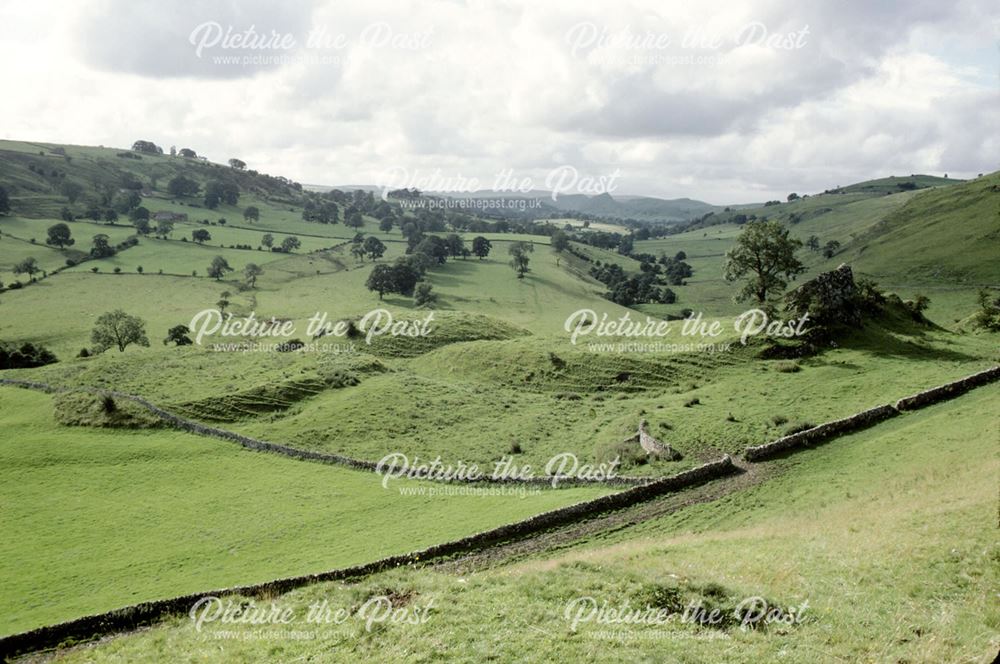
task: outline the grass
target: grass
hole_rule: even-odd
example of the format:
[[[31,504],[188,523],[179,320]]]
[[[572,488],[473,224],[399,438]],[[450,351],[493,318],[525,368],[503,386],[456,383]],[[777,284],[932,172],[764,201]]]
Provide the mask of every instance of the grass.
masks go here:
[[[1000,406],[1000,387],[992,386],[778,462],[785,472],[757,486],[559,550],[472,574],[413,568],[382,574],[354,584],[319,584],[274,599],[302,616],[310,604],[323,601],[352,612],[353,618],[339,625],[294,624],[312,635],[310,640],[263,640],[249,634],[257,626],[208,626],[198,634],[187,616],[174,617],[155,628],[68,653],[62,661],[113,661],[168,658],[174,661],[199,661],[222,654],[230,660],[322,658],[330,661],[447,659],[457,661],[552,659],[582,661],[599,656],[608,661],[656,660],[667,654],[676,661],[852,661],[967,662],[989,660],[1000,641],[1000,628],[994,612],[1000,553],[994,536],[997,421],[979,416]],[[674,598],[729,608],[745,597],[759,596],[782,608],[806,606],[799,624],[746,632],[731,624],[723,629],[671,622],[661,626],[584,622],[574,632],[565,616],[567,603],[585,595],[614,607],[670,606]],[[370,632],[355,614],[367,598],[386,594],[401,598],[402,606],[434,605],[425,624],[375,624]],[[224,628],[236,634],[222,642],[211,635]]]
[[[4,413],[5,434],[0,449],[0,501],[4,506],[0,521],[4,537],[0,549],[0,614],[0,634],[7,634],[141,601],[353,565],[447,541],[604,493],[601,489],[563,489],[525,496],[448,496],[400,495],[393,485],[383,490],[376,475],[245,451],[232,444],[171,431],[142,432],[57,426],[53,420],[51,397],[6,386],[0,389],[0,412]],[[363,522],[366,537],[355,537]],[[397,486],[428,486],[413,482]]]
[[[112,258],[86,262],[0,296],[0,341],[44,343],[63,360],[47,367],[2,372],[8,377],[134,392],[178,413],[277,442],[375,460],[389,452],[490,466],[505,455],[539,470],[554,455],[572,451],[584,464],[624,457],[623,474],[664,475],[776,438],[793,427],[837,419],[999,363],[995,334],[959,332],[951,324],[973,312],[975,289],[997,284],[996,173],[964,184],[916,175],[913,190],[901,190],[895,177],[771,206],[717,212],[699,229],[634,244],[637,251],[672,256],[682,250],[695,271],[672,304],[625,309],[601,297],[606,288],[587,274],[597,260],[638,272],[635,259],[574,242],[587,259],[552,251],[544,237],[486,233],[494,247],[488,259],[448,260],[425,275],[438,297],[431,336],[417,339],[322,339],[333,348],[290,352],[213,352],[209,346],[177,348],[160,344],[167,331],[230,293],[229,312],[292,320],[304,342],[306,319],[321,311],[334,321],[384,307],[398,319],[428,316],[408,295],[377,295],[364,287],[373,262],[349,255],[350,228],[302,221],[301,201],[276,180],[225,171],[242,182],[240,204],[206,211],[198,199],[171,199],[164,186],[178,172],[204,183],[220,174],[217,166],[159,156],[123,160],[116,150],[65,145],[68,161],[52,145],[0,141],[0,182],[10,187],[16,216],[0,217],[0,279],[9,284],[12,265],[30,255],[50,272],[88,251],[92,235],[104,231],[116,243],[134,235],[132,226],[71,222],[77,244],[63,252],[44,246],[45,232],[67,202],[59,191],[64,178],[91,189],[128,173],[158,183],[145,206],[189,214],[167,241],[148,237]],[[981,618],[998,556],[983,527],[994,492],[997,388],[991,387],[766,466],[767,483],[469,578],[427,570],[398,571],[353,585],[318,585],[280,599],[300,603],[326,596],[349,608],[387,587],[402,604],[438,596],[435,628],[346,629],[315,644],[228,642],[220,645],[230,659],[362,658],[543,659],[654,659],[760,661],[816,659],[938,661],[972,659],[972,644],[995,639],[997,622]],[[82,426],[57,426],[49,396],[0,388],[0,504],[1,634],[147,599],[354,564],[440,542],[600,493],[565,490],[524,498],[399,496],[362,473],[247,452],[232,445],[163,429],[122,430],[154,424],[126,407],[110,415],[96,400],[59,397],[59,421]],[[735,286],[722,280],[723,257],[741,231],[732,218],[741,212],[782,220],[794,236],[842,243],[832,259],[803,249],[804,280],[845,262],[905,297],[927,293],[934,326],[896,321],[873,322],[809,358],[761,360],[759,344],[721,352],[619,352],[590,337],[572,345],[564,320],[579,309],[638,319],[697,310],[727,330],[716,342],[734,342]],[[610,643],[590,632],[570,634],[560,612],[580,592],[615,599],[728,603],[749,592],[786,604],[811,599],[816,620],[766,634],[727,631],[721,643],[683,625],[663,637]],[[209,648],[178,618],[164,626],[69,658],[206,660]],[[95,317],[116,307],[143,318],[152,346],[72,360],[89,342]],[[681,462],[650,460],[625,442],[643,419],[656,437],[685,455]],[[298,236],[304,245],[294,255],[256,250],[264,233]],[[387,263],[405,253],[399,229],[384,233],[367,217],[362,231],[384,239]],[[532,241],[529,272],[519,280],[508,263],[512,241]],[[219,281],[204,276],[216,254],[237,270]],[[254,289],[242,284],[239,273],[249,261],[265,268]],[[213,239],[204,246],[183,241],[204,219]],[[261,208],[259,222],[242,220],[247,204]]]

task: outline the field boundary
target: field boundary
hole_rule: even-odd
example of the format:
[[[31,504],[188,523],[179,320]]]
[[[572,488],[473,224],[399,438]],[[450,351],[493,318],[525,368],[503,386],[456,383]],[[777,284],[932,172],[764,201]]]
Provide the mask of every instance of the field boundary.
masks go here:
[[[604,512],[626,508],[668,493],[676,492],[742,471],[728,454],[721,459],[620,492],[541,513],[526,519],[405,554],[391,556],[368,563],[319,573],[283,578],[260,583],[212,590],[165,599],[149,601],[38,628],[0,638],[0,659],[48,649],[135,629],[152,623],[168,615],[186,612],[203,596],[240,596],[255,597],[275,596],[309,584],[363,577],[395,568],[438,560],[457,554],[476,552],[496,545],[588,518]]]
[[[1000,380],[1000,365],[990,368],[951,382],[902,398],[891,404],[887,404],[868,409],[847,417],[818,425],[803,431],[785,436],[765,444],[746,448],[743,455],[744,459],[750,462],[756,462],[772,458],[791,451],[807,448],[817,443],[851,432],[866,428],[885,420],[900,415],[903,411],[913,410],[956,397],[974,388]]]
[[[339,454],[313,451],[265,441],[224,429],[207,425],[180,416],[158,406],[139,396],[115,391],[89,387],[65,387],[34,381],[0,378],[0,384],[51,393],[84,392],[128,400],[145,408],[177,429],[190,433],[234,442],[250,450],[273,453],[295,459],[322,463],[375,473],[379,473],[379,463],[356,459]],[[447,483],[523,485],[540,487],[553,485],[553,481],[562,486],[607,486],[630,487],[644,486],[663,478],[663,476],[638,477],[620,476],[605,479],[553,476],[529,478],[504,477],[500,478],[485,476],[477,479],[455,478],[449,480],[416,478],[425,481]],[[395,467],[391,466],[382,470],[389,472]]]

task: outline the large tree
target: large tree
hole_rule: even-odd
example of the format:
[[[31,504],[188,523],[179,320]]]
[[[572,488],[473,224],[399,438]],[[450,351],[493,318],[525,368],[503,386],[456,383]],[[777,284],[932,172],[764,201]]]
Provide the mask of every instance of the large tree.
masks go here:
[[[228,263],[226,259],[222,256],[215,256],[212,261],[208,269],[208,276],[213,278],[219,280],[228,272],[234,271],[233,269]]]
[[[374,260],[382,257],[386,250],[386,246],[377,238],[373,236],[370,236],[363,241],[363,248],[366,254],[368,254],[372,260]]]
[[[95,352],[102,352],[112,347],[117,347],[121,353],[128,345],[135,344],[149,347],[149,341],[145,333],[144,323],[140,318],[128,314],[120,309],[102,314],[97,318],[91,337]]]
[[[491,242],[486,238],[482,236],[478,236],[473,239],[472,247],[472,251],[480,260],[488,256],[492,247]]]
[[[393,267],[385,264],[375,265],[366,282],[366,289],[378,292],[380,301],[386,292],[394,292],[395,280],[394,281]]]
[[[180,175],[171,179],[168,183],[167,191],[171,196],[178,197],[193,196],[198,194],[200,188],[197,182],[184,176]]]
[[[248,263],[245,267],[243,273],[246,280],[251,289],[255,287],[257,277],[263,273],[263,269],[258,265],[254,263]]]
[[[46,243],[60,248],[73,245],[75,241],[71,236],[71,232],[69,226],[64,223],[58,223],[47,228],[47,238]]]
[[[553,250],[560,253],[566,250],[570,245],[570,241],[568,235],[562,231],[555,231],[551,237],[551,245]]]
[[[90,252],[93,257],[98,258],[103,258],[111,256],[116,253],[115,248],[110,245],[110,239],[108,235],[104,234],[98,234],[93,236],[92,242],[93,246]]]
[[[12,272],[16,275],[27,274],[29,278],[33,278],[35,274],[41,271],[41,268],[38,266],[37,261],[34,257],[28,257],[14,265]]]
[[[212,239],[209,231],[205,229],[195,229],[191,234],[192,240],[200,244]]]
[[[528,270],[529,261],[530,261],[528,254],[533,252],[533,244],[521,241],[512,243],[508,251],[511,258],[510,264],[517,273],[517,276],[520,280]]]
[[[757,304],[763,304],[786,287],[788,279],[804,271],[804,267],[794,254],[803,245],[800,241],[789,236],[789,230],[776,221],[753,221],[746,224],[734,247],[726,253],[724,276],[727,281],[746,280],[746,284],[736,295],[736,301],[756,300]]]
[[[243,213],[244,219],[251,222],[258,221],[260,217],[260,213],[259,209],[255,206],[248,206]]]
[[[297,236],[291,235],[283,238],[281,245],[281,250],[286,253],[289,253],[301,247],[301,242]]]

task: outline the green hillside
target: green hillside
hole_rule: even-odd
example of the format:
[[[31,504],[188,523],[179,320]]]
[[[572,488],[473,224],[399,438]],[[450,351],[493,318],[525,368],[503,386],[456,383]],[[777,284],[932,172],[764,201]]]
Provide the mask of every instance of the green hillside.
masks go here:
[[[299,449],[377,461],[388,454],[489,468],[503,460],[540,471],[554,456],[571,454],[583,465],[618,463],[619,475],[665,477],[972,373],[1000,363],[996,334],[967,326],[979,289],[1000,287],[1000,172],[965,182],[921,176],[870,181],[767,205],[702,209],[696,219],[668,225],[621,217],[603,222],[553,215],[537,222],[421,208],[406,191],[384,201],[363,191],[306,191],[287,179],[183,157],[114,149],[0,141],[0,185],[11,195],[12,211],[0,217],[0,338],[5,378],[136,395],[182,418]],[[482,648],[464,659],[480,661],[491,643],[501,660],[537,650],[547,658],[644,660],[672,653],[680,660],[797,661],[829,653],[834,661],[965,661],[997,628],[985,618],[993,552],[982,527],[992,510],[997,388],[989,387],[773,463],[745,465],[741,474],[427,569],[400,570],[350,584],[313,586],[274,599],[301,605],[331,593],[338,605],[355,607],[383,589],[401,606],[438,596],[435,630],[406,626],[346,629],[312,643],[243,641],[204,644],[183,618],[66,654],[67,660],[206,660],[208,647],[234,660],[462,658],[453,645],[477,633]],[[382,488],[371,472],[302,462],[176,431],[122,397],[46,395],[2,386],[0,396],[3,549],[1,635],[146,600],[345,566],[424,547],[619,489],[539,489],[519,496],[409,495]],[[930,297],[926,311],[889,296],[848,329],[799,341],[763,337],[740,344],[735,317],[755,304],[732,300],[739,286],[723,279],[726,256],[750,220],[777,220],[806,245],[794,252],[806,267],[790,289],[846,263],[888,294]],[[800,627],[749,633],[674,626],[609,646],[593,625],[572,634],[561,616],[566,602],[579,593],[643,603],[695,599],[724,604],[751,593],[788,605],[809,598],[815,618]],[[200,313],[293,326],[288,338],[190,331],[188,345],[174,333]],[[149,342],[105,349],[92,334],[101,315],[118,309],[138,318]],[[669,327],[670,334],[573,335],[570,319]],[[426,320],[428,334],[367,337],[361,321],[373,311],[408,329]],[[42,345],[59,359],[43,366],[25,366],[25,344]],[[305,328],[318,313],[344,326],[344,334],[315,334]],[[623,299],[618,279],[653,286],[651,296]],[[50,228],[64,222],[75,242],[61,248],[47,243]],[[645,431],[679,455],[646,452],[636,431]],[[138,207],[172,220],[147,228]],[[701,332],[682,337],[682,326],[701,322]],[[667,273],[684,261],[690,276]],[[178,176],[194,182],[178,194]]]

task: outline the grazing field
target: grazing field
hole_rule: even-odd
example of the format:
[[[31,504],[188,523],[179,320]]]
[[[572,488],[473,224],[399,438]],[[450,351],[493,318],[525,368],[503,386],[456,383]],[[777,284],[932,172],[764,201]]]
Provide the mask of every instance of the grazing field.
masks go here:
[[[355,612],[368,598],[386,595],[405,598],[401,606],[433,606],[425,624],[375,623],[369,631],[362,617],[334,625],[295,625],[312,635],[307,641],[254,639],[251,626],[208,624],[199,633],[188,616],[177,616],[152,629],[67,653],[64,662],[106,662],[152,658],[200,660],[219,654],[232,661],[266,658],[292,660],[320,653],[329,661],[448,658],[459,661],[531,659],[536,652],[568,662],[595,658],[626,662],[670,656],[679,661],[759,662],[764,661],[988,661],[996,648],[998,632],[993,609],[1000,551],[994,538],[997,421],[979,416],[1000,406],[1000,386],[991,386],[779,461],[780,473],[762,484],[709,503],[690,506],[621,531],[583,541],[567,550],[539,554],[496,568],[467,573],[430,569],[401,569],[352,584],[322,584],[293,592],[273,600],[302,614],[317,601]],[[660,624],[601,623],[585,610],[574,630],[579,604],[567,611],[569,603],[586,597],[611,609],[661,609],[673,617]],[[801,621],[743,630],[731,611],[754,596],[801,617]],[[704,625],[681,621],[684,608],[703,607]],[[714,608],[725,619],[712,625],[707,619]],[[212,636],[223,629],[237,633],[223,641]]]
[[[53,420],[51,396],[10,387],[0,387],[0,412],[4,413],[0,491],[3,543],[0,547],[0,576],[3,580],[1,635],[153,599],[345,567],[455,539],[608,492],[600,489],[559,489],[521,496],[456,496],[400,495],[399,487],[431,485],[398,481],[384,489],[376,475],[246,451],[230,443],[171,431],[123,431],[60,426]],[[362,523],[366,536],[355,537]]]
[[[147,631],[58,655],[68,660],[190,660],[522,659],[732,661],[968,661],[996,642],[997,626],[987,616],[998,554],[988,534],[994,519],[998,393],[995,385],[771,463],[747,464],[738,457],[746,449],[1000,364],[997,332],[989,330],[990,294],[1000,290],[999,173],[964,182],[926,176],[872,180],[767,205],[715,208],[678,226],[624,219],[526,221],[416,208],[359,191],[309,192],[288,179],[192,159],[122,150],[0,141],[0,184],[10,189],[11,214],[0,217],[0,354],[0,377],[136,395],[179,416],[271,442],[374,462],[391,453],[451,465],[508,462],[542,476],[549,460],[570,453],[582,466],[613,466],[619,475],[661,478],[732,454],[744,473],[429,568],[398,570],[348,584],[322,584],[273,599],[300,607],[323,598],[351,610],[384,594],[400,610],[436,597],[432,629],[416,624],[332,628],[311,641],[194,634],[187,617],[170,617]],[[612,487],[520,491],[490,496],[419,493],[435,484],[407,482],[386,490],[371,472],[297,461],[179,432],[128,400],[44,394],[0,386],[0,610],[0,636],[148,600],[350,566],[440,543],[614,491]],[[689,600],[731,610],[740,597],[759,595],[787,607],[809,601],[805,623],[753,631],[677,623],[610,634],[591,622],[574,630],[564,616],[566,603],[582,595],[676,611]],[[766,303],[733,301],[741,284],[724,280],[727,252],[745,244],[762,222],[810,246],[784,248],[804,269]],[[811,323],[792,340],[779,328],[741,343],[738,314],[760,307],[785,320],[808,312]],[[240,323],[268,320],[295,328],[282,338],[260,330],[245,336],[196,329],[198,312]],[[426,321],[427,333],[367,337],[362,320],[372,311],[408,328]],[[49,228],[65,219],[75,243],[61,250],[46,244]],[[169,227],[146,229],[139,204],[149,213],[185,214]],[[318,313],[344,333],[318,335],[306,325]],[[570,222],[568,246],[550,235]],[[210,277],[209,266],[220,257],[230,268]],[[601,325],[574,339],[585,318]],[[270,250],[292,235],[299,246]],[[104,318],[118,308],[134,319]]]

